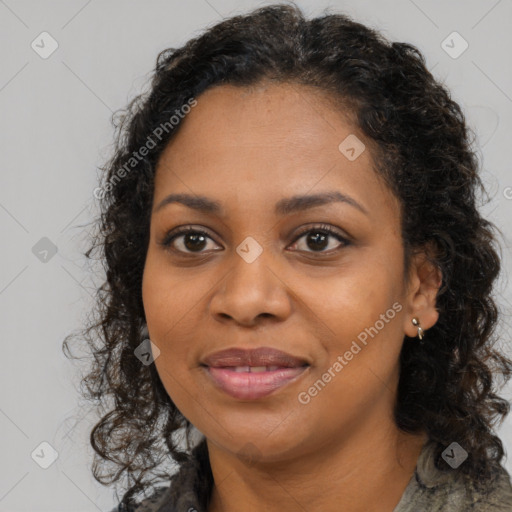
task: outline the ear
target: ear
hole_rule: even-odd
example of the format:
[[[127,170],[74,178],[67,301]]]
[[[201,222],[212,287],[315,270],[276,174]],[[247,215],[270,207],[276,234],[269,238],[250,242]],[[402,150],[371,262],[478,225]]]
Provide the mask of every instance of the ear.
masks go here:
[[[431,252],[429,247],[412,255],[409,273],[405,312],[404,319],[404,333],[408,336],[412,338],[416,337],[419,329],[413,325],[412,320],[415,316],[419,321],[420,325],[424,331],[432,327],[438,320],[439,314],[436,308],[436,297],[442,282],[442,275],[441,270],[427,257]]]

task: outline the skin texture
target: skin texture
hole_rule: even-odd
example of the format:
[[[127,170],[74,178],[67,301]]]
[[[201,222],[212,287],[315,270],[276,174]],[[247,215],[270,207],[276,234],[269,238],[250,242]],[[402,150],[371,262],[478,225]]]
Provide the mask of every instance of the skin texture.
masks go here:
[[[411,318],[418,317],[425,331],[439,319],[434,300],[442,278],[420,252],[414,257],[408,277],[404,275],[404,252],[400,231],[400,204],[375,172],[368,143],[347,116],[335,110],[323,93],[304,86],[266,83],[251,89],[222,85],[204,92],[161,157],[156,174],[150,238],[143,280],[143,300],[150,337],[162,352],[155,362],[166,391],[182,413],[206,436],[215,483],[209,512],[244,510],[350,512],[375,510],[392,512],[413,473],[425,436],[400,433],[392,418],[399,373],[399,357],[404,335],[417,336]],[[267,345],[306,359],[311,366],[296,380],[265,398],[251,401],[236,400],[214,387],[199,362],[203,357],[228,347],[252,348]],[[299,402],[298,395],[312,386],[350,347],[359,334],[374,324],[397,302],[402,308],[307,405]],[[366,213],[347,203],[336,202],[283,216],[274,214],[274,205],[282,198],[337,190],[358,202]],[[200,194],[222,203],[223,216],[201,213],[176,202],[157,208],[170,193]],[[170,231],[185,224],[209,232],[203,245],[186,244],[187,236],[178,236],[168,248],[161,244]],[[310,226],[312,236],[321,224],[328,225],[350,240],[347,246],[330,234],[323,251],[299,231]],[[366,143],[366,149],[355,161],[349,161],[337,147],[350,133]],[[249,264],[235,250],[250,235],[264,251]]]

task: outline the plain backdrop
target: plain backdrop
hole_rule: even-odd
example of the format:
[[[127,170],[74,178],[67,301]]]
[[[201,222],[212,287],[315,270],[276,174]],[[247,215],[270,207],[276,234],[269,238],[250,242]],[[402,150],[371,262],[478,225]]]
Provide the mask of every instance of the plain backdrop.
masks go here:
[[[111,115],[144,89],[159,50],[176,47],[222,19],[270,3],[247,0],[102,0],[44,1],[0,0],[0,167],[1,171],[0,220],[2,239],[0,274],[1,348],[0,426],[1,432],[0,511],[39,512],[84,512],[107,511],[115,505],[113,489],[101,487],[91,476],[92,450],[87,439],[96,415],[79,401],[77,368],[65,358],[60,349],[64,336],[81,325],[92,303],[92,294],[97,280],[85,263],[86,233],[98,203],[93,195],[99,167],[110,154],[112,136]],[[512,289],[507,280],[512,266],[510,252],[512,205],[511,145],[512,135],[512,69],[510,58],[512,47],[512,3],[508,0],[314,0],[296,2],[311,17],[329,8],[331,12],[343,12],[383,32],[390,39],[414,43],[423,52],[434,75],[448,85],[478,135],[484,180],[492,198],[482,211],[502,229],[504,273],[497,291],[503,315],[503,341],[508,347]],[[512,446],[512,421],[508,417],[499,430],[508,452]],[[53,449],[59,456],[46,470],[41,466],[52,461]],[[512,473],[512,461],[507,459],[506,466]],[[508,400],[512,387],[504,389]]]

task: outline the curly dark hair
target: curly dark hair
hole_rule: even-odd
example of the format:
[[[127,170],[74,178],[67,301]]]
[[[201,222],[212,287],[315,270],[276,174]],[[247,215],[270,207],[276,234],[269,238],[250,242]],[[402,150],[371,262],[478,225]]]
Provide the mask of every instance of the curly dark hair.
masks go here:
[[[474,139],[459,105],[451,97],[449,91],[432,76],[419,49],[410,44],[389,41],[379,33],[341,14],[325,13],[308,21],[298,7],[279,3],[222,21],[178,49],[170,48],[159,53],[149,88],[114,117],[115,144],[113,157],[102,167],[101,210],[87,257],[101,259],[107,276],[97,292],[97,305],[93,319],[83,330],[67,337],[62,348],[69,354],[69,339],[86,340],[94,358],[88,374],[82,379],[84,397],[109,409],[91,431],[90,440],[96,453],[92,473],[101,484],[109,485],[127,477],[128,486],[121,503],[134,504],[137,493],[145,493],[158,480],[169,480],[169,473],[160,466],[166,461],[183,462],[190,459],[190,422],[181,414],[166,392],[154,365],[143,366],[133,352],[146,336],[141,286],[148,243],[155,170],[160,155],[181,124],[181,115],[175,127],[157,138],[154,131],[191,100],[215,85],[229,84],[242,87],[254,86],[265,80],[313,87],[326,92],[337,108],[349,108],[362,133],[367,136],[377,171],[400,201],[406,268],[416,250],[427,250],[431,261],[442,271],[442,285],[437,296],[438,321],[428,332],[428,340],[420,344],[405,336],[400,357],[400,376],[394,417],[398,427],[408,433],[424,431],[437,447],[435,464],[440,470],[451,470],[440,455],[455,439],[470,455],[458,470],[479,483],[492,481],[504,455],[503,445],[493,430],[509,411],[509,403],[497,394],[497,381],[506,382],[510,377],[512,362],[493,346],[497,340],[498,309],[492,291],[501,266],[495,226],[479,214],[478,207],[485,190],[478,174],[479,162],[473,146]],[[134,154],[152,138],[154,146],[147,155],[134,161]],[[177,434],[184,434],[187,448],[182,449]]]

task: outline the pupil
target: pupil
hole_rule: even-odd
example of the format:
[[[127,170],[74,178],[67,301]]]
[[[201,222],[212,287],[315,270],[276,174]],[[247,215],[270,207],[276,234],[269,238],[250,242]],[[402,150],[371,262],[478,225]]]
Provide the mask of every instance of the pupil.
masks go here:
[[[185,246],[190,250],[200,250],[204,247],[205,239],[204,235],[200,234],[188,234],[185,238]],[[324,249],[327,245],[327,240],[328,236],[323,233],[317,232],[308,236],[308,245],[314,249]],[[313,246],[312,247],[309,243],[312,242]]]
[[[317,245],[316,249],[317,248],[324,249],[327,245],[327,243],[325,243],[327,239],[327,235],[326,234],[317,232],[318,233],[313,234],[308,237],[308,243],[312,240],[314,244],[320,242],[320,246]],[[313,247],[309,246],[311,247],[309,248],[315,248]]]
[[[205,243],[205,239],[204,235],[200,234],[188,234],[185,238],[185,242],[184,242],[187,249],[192,250],[202,249],[204,247],[200,245]],[[190,244],[187,242],[191,241],[192,243]],[[199,240],[199,246],[197,243]]]

